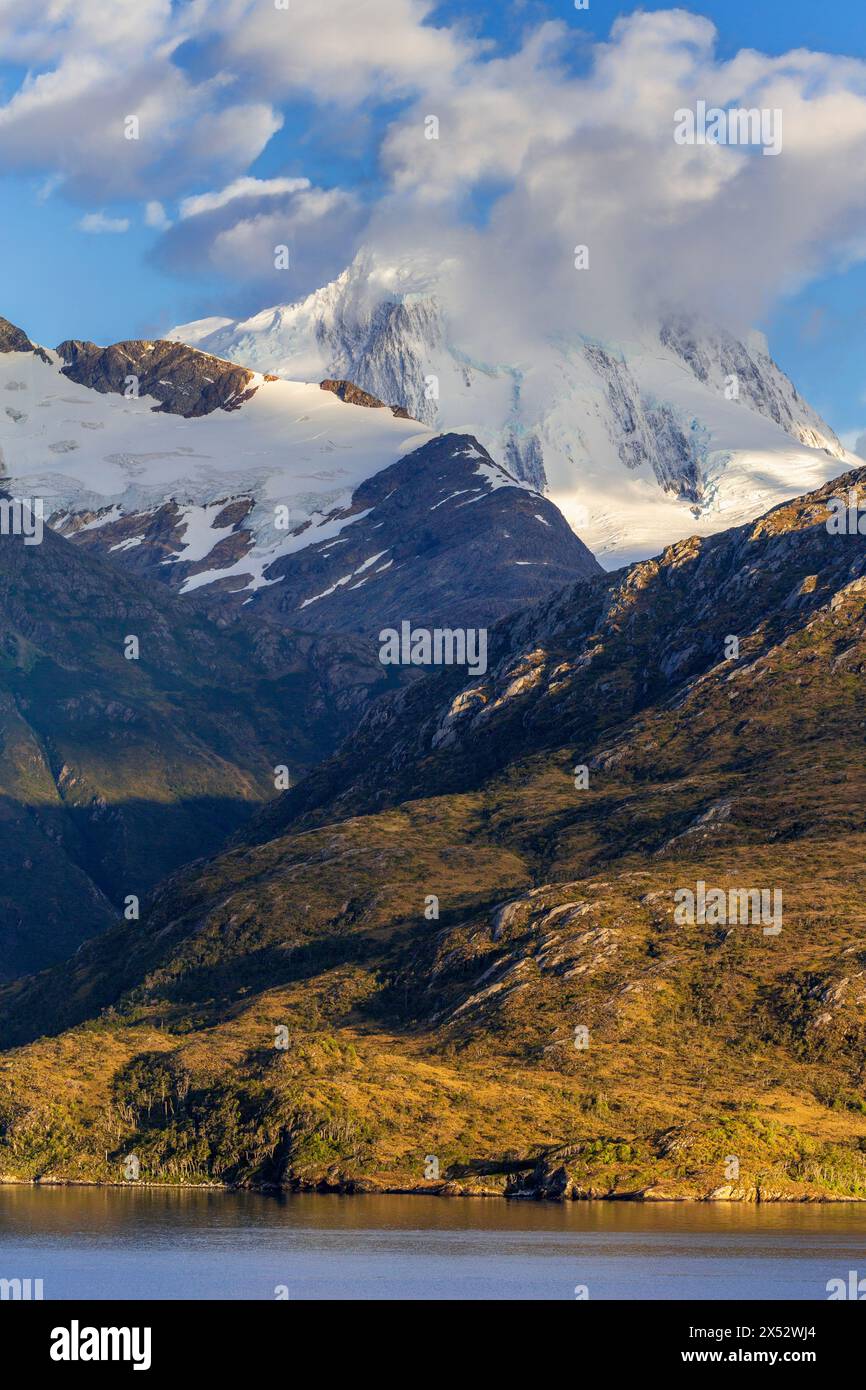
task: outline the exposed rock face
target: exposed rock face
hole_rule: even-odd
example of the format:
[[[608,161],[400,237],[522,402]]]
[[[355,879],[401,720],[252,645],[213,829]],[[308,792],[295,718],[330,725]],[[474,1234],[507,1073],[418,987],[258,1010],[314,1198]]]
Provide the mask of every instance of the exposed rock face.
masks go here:
[[[174,342],[136,340],[117,343],[104,348],[89,342],[67,340],[58,345],[57,351],[64,363],[63,371],[71,380],[101,392],[154,397],[161,403],[155,409],[189,418],[206,415],[218,409],[235,410],[252,397],[256,388],[250,386],[255,373],[237,365]]]
[[[808,447],[829,449],[840,454],[839,441],[802,398],[793,385],[774,363],[759,339],[752,349],[729,333],[719,330],[698,335],[693,324],[678,318],[663,325],[659,335],[662,345],[677,353],[697,379],[704,384],[736,382],[738,400],[774,422],[789,435]]]
[[[400,402],[412,416],[435,428],[445,423],[434,402],[425,391],[425,376],[431,371],[430,354],[446,347],[440,307],[435,298],[385,299],[367,312],[352,303],[351,292],[341,304],[339,292],[331,302],[332,286],[319,291],[321,302],[314,311],[313,330],[324,360],[344,366],[346,376],[365,384],[383,399]],[[274,369],[282,371],[279,355],[272,364]]]
[[[205,545],[206,555],[195,561],[182,561],[189,522],[184,509],[173,500],[142,512],[132,511],[117,516],[114,508],[101,513],[77,512],[64,516],[56,527],[61,533],[85,549],[104,556],[134,573],[142,574],[177,591],[188,579],[213,569],[229,569],[250,552],[254,540],[246,524],[255,504],[251,497],[215,500],[207,510],[208,528],[213,532],[213,543]],[[216,598],[223,590],[218,582],[207,594]],[[229,590],[237,586],[235,581],[228,585]]]
[[[49,359],[43,349],[33,344],[24,332],[4,318],[0,316],[0,353],[25,352],[35,354],[47,363]]]
[[[346,403],[371,408],[385,408],[385,404],[375,396],[363,390],[351,381],[343,380],[325,379],[320,384],[321,389],[331,391]],[[411,418],[405,408],[401,406],[390,406],[392,413],[397,418]]]
[[[660,487],[696,503],[703,499],[703,483],[699,461],[700,442],[695,430],[679,419],[672,406],[651,401],[646,398],[625,361],[598,345],[590,344],[585,347],[585,358],[603,384],[609,410],[615,425],[612,436],[620,462],[633,473],[647,464],[651,468]]]

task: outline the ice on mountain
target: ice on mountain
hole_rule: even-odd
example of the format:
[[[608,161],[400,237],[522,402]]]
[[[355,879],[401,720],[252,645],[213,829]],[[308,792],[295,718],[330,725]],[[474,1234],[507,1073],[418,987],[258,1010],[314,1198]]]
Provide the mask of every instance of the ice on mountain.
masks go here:
[[[449,270],[430,261],[421,267],[408,258],[393,264],[366,248],[337,279],[300,302],[274,307],[239,323],[224,323],[208,336],[200,324],[184,325],[172,334],[256,369],[294,377],[350,379],[382,400],[398,403],[433,429],[468,431],[525,486],[546,493],[608,568],[650,555],[693,531],[704,535],[757,515],[761,510],[833,476],[847,457],[838,440],[771,359],[764,336],[751,332],[743,342],[726,332],[681,320],[641,326],[627,343],[604,343],[582,336],[576,323],[573,337],[534,345],[530,359],[520,364],[475,360],[455,343],[439,289]],[[424,382],[438,377],[438,398],[429,398]]]

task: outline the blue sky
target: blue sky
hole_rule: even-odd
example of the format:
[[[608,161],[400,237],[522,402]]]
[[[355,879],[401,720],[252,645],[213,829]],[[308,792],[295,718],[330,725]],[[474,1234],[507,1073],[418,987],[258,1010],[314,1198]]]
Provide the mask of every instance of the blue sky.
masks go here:
[[[87,139],[69,123],[70,106],[58,115],[53,144],[27,127],[17,145],[0,145],[5,214],[0,221],[0,253],[6,273],[1,311],[45,344],[73,335],[107,342],[122,337],[153,335],[174,323],[207,314],[249,312],[274,301],[278,296],[198,254],[183,227],[146,226],[143,210],[148,196],[147,182],[125,188],[88,170],[76,142]],[[244,174],[263,181],[305,177],[315,190],[340,190],[334,244],[321,246],[321,274],[332,273],[384,196],[393,173],[382,153],[383,136],[413,107],[413,81],[380,82],[374,77],[347,105],[323,83],[309,91],[271,86],[263,95],[283,122],[259,150],[251,133],[249,159],[231,168],[210,166],[205,132],[201,161],[183,155],[183,129],[161,162],[153,195],[174,222],[180,200],[211,191]],[[866,367],[862,345],[866,326],[866,267],[856,264],[846,270],[818,268],[807,284],[787,293],[775,291],[758,315],[775,355],[800,390],[842,433],[866,429]],[[800,48],[866,60],[866,9],[861,0],[758,2],[754,0],[704,0],[687,8],[713,21],[718,31],[717,59],[723,63],[747,47],[773,57]],[[578,77],[593,68],[593,44],[608,37],[615,21],[633,8],[591,0],[589,11],[576,11],[571,0],[526,0],[522,3],[445,2],[431,12],[427,26],[452,26],[464,42],[483,38],[490,46],[476,57],[477,72],[503,55],[520,53],[528,33],[546,21],[559,21],[573,32],[561,63]],[[237,48],[214,28],[191,36],[174,54],[173,64],[191,83],[203,82],[240,61],[252,61],[243,100],[257,101],[255,59],[238,59]],[[0,65],[0,106],[12,99],[28,74],[50,73],[64,57],[65,32],[43,33],[31,44],[20,26],[12,43],[0,45],[14,60]],[[493,174],[463,189],[452,216],[483,223],[501,189]],[[106,58],[123,72],[127,43],[143,51],[152,38],[157,51],[160,0],[146,0],[154,18],[140,34],[120,35]],[[91,32],[87,12],[69,41],[84,63],[91,34],[99,34],[98,0],[79,0],[85,12],[96,7]],[[124,232],[95,234],[78,227],[88,212],[129,223]],[[189,222],[189,227],[225,229],[220,211]],[[672,6],[647,0],[641,10],[663,12]],[[847,178],[866,182],[863,166],[848,169]],[[173,5],[175,23],[183,21],[185,5]],[[233,101],[239,88],[227,86]]]

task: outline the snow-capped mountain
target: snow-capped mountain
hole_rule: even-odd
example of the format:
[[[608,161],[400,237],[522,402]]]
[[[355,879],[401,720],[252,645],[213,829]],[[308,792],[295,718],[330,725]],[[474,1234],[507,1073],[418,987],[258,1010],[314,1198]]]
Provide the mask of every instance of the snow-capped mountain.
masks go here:
[[[196,593],[232,607],[247,603],[277,615],[288,628],[369,632],[405,619],[484,625],[598,566],[551,503],[493,459],[468,435],[434,439],[431,429],[342,379],[310,384],[258,373],[178,343],[130,341],[107,348],[70,340],[47,352],[6,321],[0,319],[0,488],[19,497],[40,499],[49,524],[71,539],[187,594]]]
[[[511,471],[548,495],[607,568],[646,557],[690,533],[706,534],[749,520],[779,501],[824,483],[848,456],[832,430],[802,398],[770,356],[764,336],[753,332],[745,343],[725,331],[700,330],[682,320],[648,327],[627,342],[608,344],[576,333],[533,349],[531,362],[505,362],[468,355],[453,337],[437,267],[385,263],[365,250],[339,278],[300,302],[268,309],[242,321],[213,318],[177,327],[167,335],[260,371],[307,379],[345,376],[383,400],[397,402],[433,430],[470,431]]]

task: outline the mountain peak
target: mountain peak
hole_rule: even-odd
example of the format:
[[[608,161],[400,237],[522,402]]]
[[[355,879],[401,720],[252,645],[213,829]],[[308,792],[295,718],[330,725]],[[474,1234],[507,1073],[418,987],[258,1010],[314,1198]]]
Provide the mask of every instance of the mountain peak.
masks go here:
[[[678,318],[637,328],[629,342],[602,342],[579,332],[504,350],[501,342],[469,343],[448,313],[451,263],[383,260],[367,248],[333,281],[296,303],[280,305],[206,333],[202,324],[181,325],[169,335],[227,355],[252,368],[291,377],[347,380],[381,401],[398,402],[435,432],[470,427],[492,455],[537,489],[544,490],[607,568],[649,557],[695,528],[705,535],[754,519],[778,502],[811,489],[832,476],[835,460],[847,455],[832,430],[804,400],[770,356],[763,336],[750,333],[744,342],[723,329]],[[474,323],[469,331],[477,339],[482,329]]]

